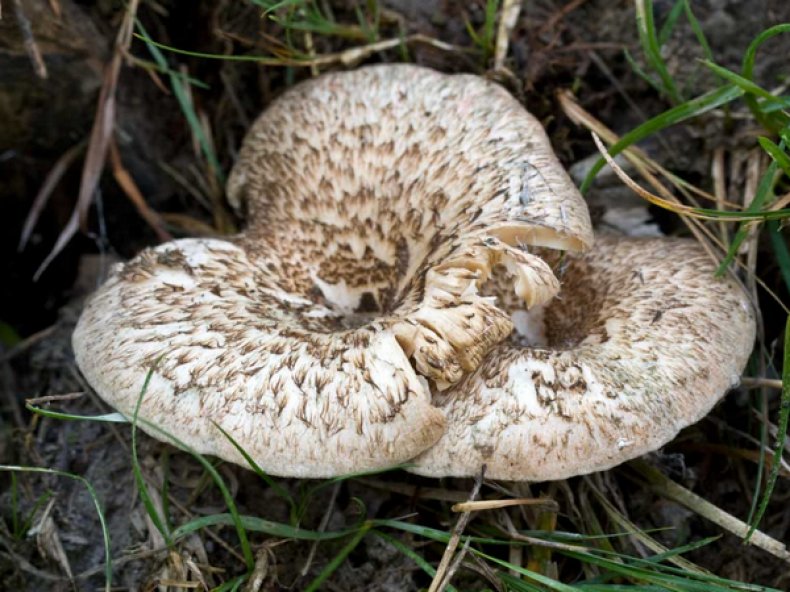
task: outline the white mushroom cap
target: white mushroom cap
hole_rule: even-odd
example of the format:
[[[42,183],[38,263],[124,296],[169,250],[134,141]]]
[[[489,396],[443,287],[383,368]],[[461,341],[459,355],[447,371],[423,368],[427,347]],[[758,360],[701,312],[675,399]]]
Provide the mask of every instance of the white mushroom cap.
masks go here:
[[[714,278],[715,267],[696,242],[673,239],[639,239],[598,236],[595,247],[583,256],[568,256],[559,296],[542,310],[531,312],[533,325],[542,325],[544,343],[533,342],[540,331],[533,331],[532,342],[515,332],[510,343],[497,346],[477,369],[452,388],[435,395],[432,402],[445,413],[448,429],[438,443],[417,458],[414,472],[430,476],[473,476],[485,462],[490,478],[539,481],[560,479],[605,469],[656,449],[671,440],[682,428],[701,419],[729,388],[737,384],[755,340],[755,323],[750,304],[735,281]],[[509,298],[498,283],[501,298]]]
[[[288,91],[259,118],[248,135],[227,187],[232,204],[247,207],[248,227],[244,234],[227,240],[179,240],[149,249],[117,268],[87,306],[72,337],[78,365],[100,396],[126,414],[131,414],[148,371],[154,369],[139,415],[198,450],[245,465],[243,458],[212,422],[226,430],[269,474],[321,478],[405,462],[437,441],[445,430],[443,412],[431,406],[431,387],[446,389],[477,368],[488,352],[512,332],[510,315],[478,291],[497,265],[513,277],[511,289],[527,305],[541,305],[555,295],[560,285],[544,260],[523,250],[526,245],[581,251],[593,242],[586,206],[559,164],[540,125],[504,89],[477,76],[447,76],[414,66],[390,65],[322,76]]]

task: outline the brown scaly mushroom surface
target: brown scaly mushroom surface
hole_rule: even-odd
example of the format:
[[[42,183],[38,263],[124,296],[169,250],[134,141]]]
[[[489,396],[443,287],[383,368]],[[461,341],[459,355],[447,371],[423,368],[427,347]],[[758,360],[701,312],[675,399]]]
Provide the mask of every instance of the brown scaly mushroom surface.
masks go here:
[[[504,268],[519,306],[539,306],[555,297],[560,285],[548,264],[525,247],[582,251],[593,243],[587,207],[560,165],[541,126],[502,87],[472,75],[449,76],[411,65],[387,65],[325,75],[290,90],[266,110],[249,132],[227,187],[231,203],[246,210],[249,226],[243,234],[227,239],[184,239],[160,245],[117,267],[84,309],[72,340],[80,369],[102,398],[126,414],[132,413],[148,371],[154,368],[139,414],[200,452],[247,464],[217,425],[233,437],[265,471],[279,476],[324,477],[385,467],[409,460],[435,443],[445,431],[444,412],[431,404],[431,397],[473,373],[493,349],[513,332],[510,314],[479,289],[497,267]]]
[[[699,245],[690,240],[597,236],[594,248],[582,256],[569,255],[560,276],[562,290],[552,302],[527,314],[506,292],[507,280],[496,276],[492,290],[519,321],[511,339],[493,349],[478,369],[450,389],[434,395],[433,403],[446,414],[447,431],[437,444],[417,458],[413,472],[431,476],[474,476],[485,462],[488,478],[539,481],[560,479],[609,468],[663,446],[683,428],[701,419],[727,390],[738,383],[756,337],[751,305],[740,287],[731,279],[715,279],[715,266]]]

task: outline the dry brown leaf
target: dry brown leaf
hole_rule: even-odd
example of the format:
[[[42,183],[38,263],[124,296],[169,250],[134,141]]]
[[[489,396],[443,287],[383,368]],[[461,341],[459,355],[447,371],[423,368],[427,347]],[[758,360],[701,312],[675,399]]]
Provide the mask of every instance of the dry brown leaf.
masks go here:
[[[60,181],[65,173],[77,157],[85,147],[85,141],[81,141],[69,149],[60,156],[53,167],[47,175],[36,196],[23,226],[18,247],[20,252],[24,249],[39,218],[54,189]]]
[[[38,279],[51,262],[65,247],[80,227],[85,228],[87,224],[87,215],[105,163],[110,138],[114,128],[115,112],[115,95],[124,53],[131,42],[135,16],[140,0],[130,0],[116,38],[113,56],[105,69],[95,117],[91,132],[86,156],[83,167],[77,202],[73,213],[68,223],[62,230],[51,251],[34,275],[34,280]]]
[[[164,228],[164,223],[159,214],[149,207],[134,180],[123,165],[117,145],[114,139],[110,140],[110,157],[114,178],[127,196],[134,205],[141,217],[149,224],[156,234],[160,242],[165,242],[173,239],[172,235]]]

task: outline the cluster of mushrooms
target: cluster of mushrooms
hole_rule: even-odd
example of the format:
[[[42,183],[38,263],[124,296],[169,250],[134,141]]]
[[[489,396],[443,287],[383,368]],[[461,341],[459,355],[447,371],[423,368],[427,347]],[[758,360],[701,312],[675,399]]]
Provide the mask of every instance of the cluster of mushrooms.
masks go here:
[[[734,280],[714,278],[714,265],[694,241],[600,236],[594,239],[586,204],[556,158],[542,126],[503,88],[478,76],[443,74],[413,65],[383,65],[325,75],[292,88],[266,110],[249,131],[228,184],[228,200],[248,218],[245,232],[223,239],[180,239],[157,246],[118,266],[86,306],[72,338],[78,366],[101,397],[124,414],[132,415],[147,376],[151,378],[139,407],[140,427],[161,439],[155,425],[197,451],[247,466],[227,433],[266,473],[283,476],[328,477],[407,464],[409,471],[432,477],[477,475],[485,463],[487,477],[510,480],[553,480],[608,468],[662,446],[687,425],[700,419],[739,378],[754,341],[754,319],[749,302]]]

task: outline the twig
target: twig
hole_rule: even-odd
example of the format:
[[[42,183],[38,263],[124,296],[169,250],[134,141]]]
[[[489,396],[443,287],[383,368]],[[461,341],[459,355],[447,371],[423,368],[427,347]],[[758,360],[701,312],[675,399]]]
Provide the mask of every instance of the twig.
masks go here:
[[[472,512],[464,512],[458,519],[439,565],[429,588],[428,592],[442,592],[446,587],[452,574],[448,569],[450,566],[452,557],[459,543],[464,530],[472,516]],[[481,488],[486,468],[487,466],[483,465],[467,501],[474,501],[478,495]]]
[[[78,392],[56,395],[51,395],[26,399],[25,401],[26,405],[35,405],[37,406],[45,403],[69,401],[81,398],[86,394],[83,390]]]

